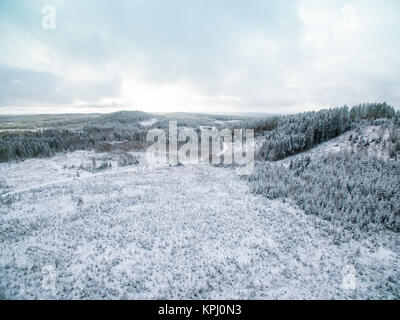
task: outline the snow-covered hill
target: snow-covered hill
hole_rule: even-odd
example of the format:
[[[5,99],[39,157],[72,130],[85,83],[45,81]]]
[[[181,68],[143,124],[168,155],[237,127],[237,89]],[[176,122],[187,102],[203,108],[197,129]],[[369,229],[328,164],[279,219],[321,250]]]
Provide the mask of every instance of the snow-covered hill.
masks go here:
[[[272,163],[281,164],[287,167],[291,160],[297,159],[303,157],[309,157],[314,160],[319,160],[331,156],[342,154],[352,155],[361,153],[373,156],[383,160],[391,160],[395,158],[391,151],[394,147],[390,137],[395,133],[400,137],[400,132],[398,126],[393,132],[393,126],[371,125],[364,125],[359,128],[349,131],[335,138],[320,144],[310,150],[287,157],[282,160],[271,162]],[[256,153],[259,152],[260,147],[264,141],[264,137],[257,137],[258,141],[256,145]]]

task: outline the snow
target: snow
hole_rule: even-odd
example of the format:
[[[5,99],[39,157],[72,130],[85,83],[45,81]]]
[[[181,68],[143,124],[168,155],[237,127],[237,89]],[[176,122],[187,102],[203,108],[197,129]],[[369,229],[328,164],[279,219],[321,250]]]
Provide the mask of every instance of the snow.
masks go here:
[[[243,121],[240,120],[224,120],[226,121],[219,120],[215,120],[214,123],[219,124],[234,123],[239,123]]]
[[[389,136],[389,128],[385,128],[377,126],[367,125],[361,127],[360,132],[353,130],[348,131],[337,137],[326,142],[324,142],[307,151],[294,155],[272,163],[281,164],[286,167],[288,167],[291,160],[297,157],[309,156],[312,159],[320,158],[330,154],[333,155],[338,154],[344,151],[348,152],[349,154],[359,152],[357,144],[360,140],[363,141],[368,142],[368,145],[363,147],[363,152],[374,155],[376,157],[383,160],[389,160],[389,152],[383,141],[387,141]],[[255,141],[255,146],[256,154],[260,149],[262,144],[260,143],[265,141],[265,137],[257,137]],[[349,140],[351,135],[353,137],[358,137],[357,143],[353,143]],[[379,138],[381,138],[382,142],[378,142]]]
[[[153,118],[152,119],[140,122],[139,122],[141,126],[145,127],[154,125],[155,124],[159,121],[157,120],[159,119]]]
[[[34,159],[12,164],[0,164],[0,196],[0,297],[30,299],[223,299],[346,299],[377,298],[390,299],[399,298],[400,264],[399,236],[388,231],[373,235],[368,239],[335,245],[330,237],[317,226],[330,222],[306,214],[288,202],[274,201],[250,193],[247,182],[236,175],[233,169],[204,165],[166,166],[162,167],[146,166],[143,155],[136,155],[142,160],[137,166],[118,167],[113,155],[80,151],[58,155],[50,159]],[[342,288],[342,269],[349,265],[355,266],[357,289],[351,290]],[[94,155],[98,164],[109,156],[112,167],[97,173],[79,170],[79,165],[89,163]],[[48,290],[42,287],[43,276],[42,267],[52,265],[55,271],[55,291]]]
[[[381,247],[376,251],[375,255],[377,259],[382,260],[391,260],[394,256],[395,258],[395,253],[392,251],[382,247]]]

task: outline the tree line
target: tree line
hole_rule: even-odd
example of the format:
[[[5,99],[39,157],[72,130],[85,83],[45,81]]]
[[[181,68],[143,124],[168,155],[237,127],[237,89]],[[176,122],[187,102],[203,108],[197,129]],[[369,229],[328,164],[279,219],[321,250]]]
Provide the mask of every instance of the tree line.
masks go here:
[[[378,119],[393,119],[398,125],[400,121],[400,111],[395,112],[394,108],[385,103],[376,103],[372,104],[361,104],[350,109],[347,106],[315,112],[308,112],[285,116],[255,121],[254,123],[247,123],[248,128],[254,125],[255,131],[265,136],[265,141],[262,146],[260,152],[261,159],[273,161],[280,160],[292,155],[306,151],[319,144],[336,137],[347,131],[352,129],[358,124],[363,121],[368,121],[372,122]]]

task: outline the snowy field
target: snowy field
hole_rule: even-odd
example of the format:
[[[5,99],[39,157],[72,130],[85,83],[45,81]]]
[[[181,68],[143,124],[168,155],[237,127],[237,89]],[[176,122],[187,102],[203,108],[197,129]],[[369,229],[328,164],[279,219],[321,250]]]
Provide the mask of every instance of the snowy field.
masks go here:
[[[309,216],[287,203],[271,200],[251,194],[246,180],[235,175],[234,170],[206,165],[170,167],[149,167],[144,164],[143,155],[135,155],[141,162],[137,165],[118,167],[116,157],[95,153],[97,164],[107,161],[113,165],[95,173],[82,169],[92,163],[90,151],[56,155],[51,159],[33,159],[18,163],[0,164],[0,297],[28,299],[201,299],[294,299],[341,298],[348,299],[371,298],[395,299],[400,297],[400,236],[390,232],[373,235],[364,240],[336,245],[319,225],[329,223],[314,216]],[[54,269],[55,289],[43,287],[44,271]],[[355,289],[343,282],[349,270],[354,270]]]

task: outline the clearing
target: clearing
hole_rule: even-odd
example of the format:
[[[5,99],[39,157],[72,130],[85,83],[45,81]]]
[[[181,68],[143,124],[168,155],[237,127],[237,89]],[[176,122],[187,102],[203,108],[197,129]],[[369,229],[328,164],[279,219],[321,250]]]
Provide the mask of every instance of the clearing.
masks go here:
[[[141,163],[135,166],[119,167],[112,161],[112,167],[96,173],[83,170],[77,175],[78,165],[90,162],[93,153],[81,151],[67,154],[60,154],[50,159],[33,159],[18,163],[0,164],[0,298],[39,299],[43,298],[68,299],[289,299],[373,298],[394,299],[399,297],[400,259],[399,236],[389,231],[362,240],[336,245],[319,225],[328,223],[315,216],[308,216],[291,204],[269,200],[257,195],[251,194],[246,180],[235,175],[234,170],[206,165],[193,165],[174,167],[149,167]],[[42,268],[54,267],[55,291],[42,286],[44,274]],[[347,289],[342,286],[343,277],[349,269],[355,271],[356,289]]]

